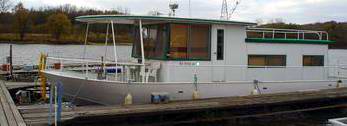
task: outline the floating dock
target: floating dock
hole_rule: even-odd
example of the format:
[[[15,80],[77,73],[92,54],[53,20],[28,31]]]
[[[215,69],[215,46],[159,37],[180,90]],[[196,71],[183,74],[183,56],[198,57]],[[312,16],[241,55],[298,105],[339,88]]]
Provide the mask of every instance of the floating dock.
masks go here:
[[[92,106],[70,107],[63,107],[61,117],[61,123],[68,125],[103,124],[107,123],[114,124],[123,124],[127,125],[138,124],[157,125],[194,123],[201,122],[206,122],[244,118],[283,114],[334,108],[347,107],[347,90],[346,86],[341,88],[337,88],[320,90],[316,90],[296,92],[258,95],[237,97],[230,97],[188,101],[171,102],[167,104],[128,105],[126,106]],[[0,113],[1,126],[14,126],[18,125],[22,126],[27,125],[47,125],[49,122],[49,104],[35,105],[16,106],[13,101],[4,83],[2,83],[0,93],[1,106]]]

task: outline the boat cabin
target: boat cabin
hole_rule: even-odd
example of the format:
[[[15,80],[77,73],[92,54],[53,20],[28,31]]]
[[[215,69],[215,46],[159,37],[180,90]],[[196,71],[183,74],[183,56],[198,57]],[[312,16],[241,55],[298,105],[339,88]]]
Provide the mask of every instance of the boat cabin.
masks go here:
[[[111,31],[114,39],[114,25],[131,24],[135,26],[131,33],[133,37],[132,56],[141,65],[141,69],[138,81],[147,82],[192,82],[196,81],[203,82],[253,81],[254,80],[264,81],[289,80],[324,80],[328,79],[329,73],[326,66],[328,58],[328,44],[333,43],[326,32],[322,31],[254,28],[256,24],[252,23],[234,21],[169,17],[143,16],[97,15],[99,16],[81,16],[76,18],[77,21],[85,22],[88,24],[98,23],[111,24]],[[121,65],[116,56],[114,62]],[[114,47],[116,42],[113,38]],[[124,80],[129,80],[129,76]],[[115,49],[115,55],[117,54]]]

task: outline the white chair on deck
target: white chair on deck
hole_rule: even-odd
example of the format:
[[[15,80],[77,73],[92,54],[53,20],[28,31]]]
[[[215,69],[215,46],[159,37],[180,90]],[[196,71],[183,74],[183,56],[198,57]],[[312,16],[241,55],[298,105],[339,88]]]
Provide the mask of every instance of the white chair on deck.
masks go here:
[[[147,69],[149,70],[146,72],[146,76],[145,76],[146,78],[145,79],[147,83],[149,81],[149,77],[153,77],[154,78],[154,82],[157,82],[158,78],[157,80],[157,73],[161,66],[161,63],[159,62],[151,62],[149,67]]]

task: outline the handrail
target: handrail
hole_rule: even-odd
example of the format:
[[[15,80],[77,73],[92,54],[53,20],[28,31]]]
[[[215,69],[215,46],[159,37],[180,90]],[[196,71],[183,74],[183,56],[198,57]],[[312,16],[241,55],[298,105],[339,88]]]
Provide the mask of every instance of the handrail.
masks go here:
[[[247,28],[246,31],[249,32],[262,33],[262,37],[263,39],[266,38],[265,33],[272,33],[272,38],[274,39],[276,34],[284,34],[284,39],[287,39],[287,34],[296,34],[297,36],[297,38],[295,39],[310,40],[329,40],[329,36],[328,32],[324,31],[305,30],[289,29],[282,29],[264,28]],[[305,39],[305,34],[316,34],[318,38],[319,39],[307,39],[307,36]],[[323,39],[323,36],[326,36],[325,39]],[[300,37],[301,36],[303,37]]]
[[[106,61],[102,62],[102,61],[95,60],[81,59],[65,58],[49,57],[46,58],[49,59],[56,60],[67,61],[71,61],[85,63],[100,63],[111,64],[115,64],[129,66],[142,66],[143,64],[138,63],[134,63],[118,62],[114,62],[110,61],[112,62]]]
[[[179,67],[227,67],[244,68],[310,68],[314,67],[329,68],[347,68],[347,67],[343,67],[343,66],[347,66],[347,64],[337,65],[321,66],[259,66],[243,65],[201,65],[197,66],[189,65],[175,65],[173,64],[168,66]]]

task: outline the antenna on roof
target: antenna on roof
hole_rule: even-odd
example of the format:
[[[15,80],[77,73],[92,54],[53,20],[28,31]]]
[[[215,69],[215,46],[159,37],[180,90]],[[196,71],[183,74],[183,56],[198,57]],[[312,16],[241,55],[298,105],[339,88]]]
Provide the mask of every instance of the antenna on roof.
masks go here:
[[[179,6],[177,2],[178,1],[172,2],[171,1],[171,0],[170,1],[169,8],[171,9],[170,16],[175,16],[176,8],[177,10]]]
[[[242,0],[235,0],[235,3],[231,10],[231,12],[229,16],[229,19],[231,17],[237,8],[241,1]]]
[[[241,1],[242,0],[234,0],[235,2],[231,9],[231,13],[229,13],[227,0],[223,0],[222,5],[221,14],[220,18],[224,20],[229,20],[232,15],[233,15]]]
[[[227,20],[229,20],[229,18],[228,5],[227,0],[223,0],[222,5],[221,14],[220,19]]]

